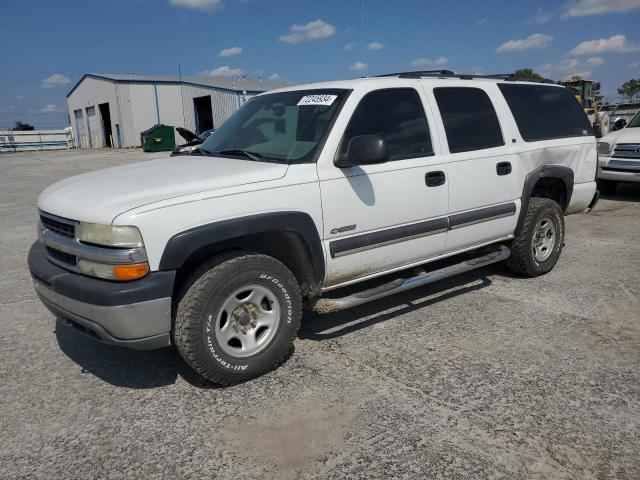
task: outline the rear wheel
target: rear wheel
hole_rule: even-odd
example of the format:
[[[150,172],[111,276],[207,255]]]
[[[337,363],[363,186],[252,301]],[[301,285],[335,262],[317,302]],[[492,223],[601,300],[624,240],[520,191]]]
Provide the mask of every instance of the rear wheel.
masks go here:
[[[565,232],[562,208],[553,200],[535,197],[530,199],[525,218],[521,231],[513,241],[511,247],[511,255],[507,261],[507,267],[513,272],[523,276],[534,277],[547,273],[555,266],[564,245],[564,236]]]
[[[292,348],[292,344],[300,325],[301,313],[301,295],[296,279],[285,265],[271,257],[257,254],[242,254],[235,256],[215,259],[192,276],[192,282],[178,303],[174,328],[174,338],[177,349],[189,365],[202,376],[213,382],[223,385],[235,384],[263,374],[277,367]]]
[[[597,180],[597,187],[600,192],[604,194],[609,194],[614,193],[617,187],[618,183],[618,182],[610,180]]]

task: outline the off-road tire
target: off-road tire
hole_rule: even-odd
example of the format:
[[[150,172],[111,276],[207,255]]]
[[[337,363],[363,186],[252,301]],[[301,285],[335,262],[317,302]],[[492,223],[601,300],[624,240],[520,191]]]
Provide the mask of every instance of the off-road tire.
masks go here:
[[[268,372],[279,366],[290,351],[299,328],[302,314],[302,302],[300,289],[295,277],[285,265],[270,256],[243,252],[233,255],[224,255],[212,259],[194,272],[186,283],[175,307],[173,338],[178,351],[190,367],[205,378],[217,384],[225,386],[240,383]],[[281,305],[280,321],[274,337],[264,349],[249,357],[239,358],[230,355],[223,351],[211,328],[211,318],[216,315],[230,294],[245,284],[257,284],[270,289]]]
[[[618,185],[618,182],[610,180],[597,180],[597,189],[603,194],[610,194],[614,193]]]
[[[525,218],[521,230],[511,244],[511,254],[506,263],[508,269],[515,274],[530,277],[535,277],[547,273],[554,267],[561,253],[564,243],[565,230],[563,213],[559,204],[553,200],[542,198],[532,197],[529,202]],[[543,261],[536,260],[533,250],[537,224],[546,217],[554,222],[556,230],[556,237],[550,256]]]

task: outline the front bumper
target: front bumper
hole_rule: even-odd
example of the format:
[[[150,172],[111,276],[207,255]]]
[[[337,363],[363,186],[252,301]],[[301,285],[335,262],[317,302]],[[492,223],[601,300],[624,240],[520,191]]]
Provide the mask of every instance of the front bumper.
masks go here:
[[[626,182],[640,182],[640,160],[636,159],[613,158],[611,157],[601,156],[599,160],[599,169],[597,177],[599,179]]]
[[[59,319],[91,337],[104,343],[138,349],[153,349],[170,345],[172,291],[175,272],[154,272],[141,279],[130,282],[115,282],[87,277],[64,269],[48,261],[45,248],[39,241],[32,245],[28,255],[28,263],[36,291],[44,305]]]

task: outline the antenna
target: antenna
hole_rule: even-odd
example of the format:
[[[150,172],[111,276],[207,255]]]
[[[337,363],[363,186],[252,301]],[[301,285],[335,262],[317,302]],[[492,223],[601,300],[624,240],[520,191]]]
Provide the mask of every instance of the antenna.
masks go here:
[[[362,0],[361,3],[361,41],[360,48],[364,50],[364,4],[365,0]]]
[[[179,82],[180,86],[181,102],[182,109],[183,123],[183,128],[186,128],[186,119],[184,107],[183,86],[181,70],[181,66],[179,63],[178,67],[179,73]]]

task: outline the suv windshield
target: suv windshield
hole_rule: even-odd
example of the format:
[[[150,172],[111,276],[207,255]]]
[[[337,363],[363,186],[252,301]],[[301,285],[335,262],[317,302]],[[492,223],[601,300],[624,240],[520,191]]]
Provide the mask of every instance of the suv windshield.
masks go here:
[[[261,95],[250,100],[227,120],[199,147],[204,154],[238,156],[254,160],[279,161],[290,163],[301,163],[315,161],[315,155],[322,144],[349,91],[342,89],[317,89],[294,91]]]

